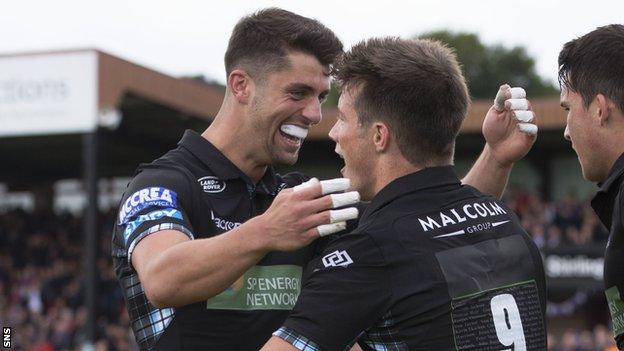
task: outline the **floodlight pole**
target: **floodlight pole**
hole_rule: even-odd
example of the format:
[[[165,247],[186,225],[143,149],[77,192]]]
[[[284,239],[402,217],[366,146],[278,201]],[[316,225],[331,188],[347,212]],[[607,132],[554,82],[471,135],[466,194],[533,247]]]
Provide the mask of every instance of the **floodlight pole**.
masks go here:
[[[85,284],[85,306],[87,309],[87,318],[85,326],[85,331],[88,343],[92,345],[95,341],[96,321],[96,266],[98,221],[98,176],[97,172],[98,166],[98,131],[96,130],[83,134],[83,179],[87,197],[87,201],[84,211],[83,225],[84,231],[84,262]]]

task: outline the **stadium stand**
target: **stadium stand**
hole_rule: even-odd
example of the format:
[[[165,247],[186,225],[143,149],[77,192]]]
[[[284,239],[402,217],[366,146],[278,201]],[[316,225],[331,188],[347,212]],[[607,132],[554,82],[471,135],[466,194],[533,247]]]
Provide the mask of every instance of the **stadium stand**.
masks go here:
[[[84,337],[82,329],[85,318],[82,290],[84,283],[82,248],[82,217],[66,212],[58,214],[30,212],[15,208],[0,215],[0,324],[12,326],[14,333],[14,343],[25,350],[47,351],[79,349]],[[604,242],[606,237],[586,203],[571,196],[560,202],[548,202],[541,200],[538,195],[521,191],[514,188],[509,191],[506,197],[507,204],[517,212],[536,242],[543,247],[583,247],[588,244]],[[96,350],[136,350],[136,345],[129,327],[121,291],[115,279],[110,260],[110,234],[115,212],[111,211],[100,213],[99,241],[97,259],[97,317]],[[591,325],[571,324],[549,334],[549,350],[600,351],[612,349],[613,345],[607,317],[599,324]],[[591,299],[585,299],[584,304],[589,304]],[[594,307],[581,305],[585,309]],[[584,319],[582,315],[576,318]]]

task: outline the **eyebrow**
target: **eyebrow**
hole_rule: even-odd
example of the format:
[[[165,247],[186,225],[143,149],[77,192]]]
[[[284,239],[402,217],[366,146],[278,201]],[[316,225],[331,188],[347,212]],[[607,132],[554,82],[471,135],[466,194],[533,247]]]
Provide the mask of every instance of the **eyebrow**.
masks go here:
[[[295,82],[290,84],[285,87],[285,90],[297,90],[310,91],[314,91],[314,88],[309,85],[308,84]]]
[[[562,101],[561,103],[560,101],[560,106],[564,108],[568,108],[569,106],[568,102],[566,101]]]
[[[288,91],[292,91],[296,90],[308,92],[314,92],[315,90],[313,87],[307,84],[298,82],[297,82],[289,84],[284,89]],[[324,97],[329,94],[330,89],[327,89],[322,91],[319,95],[319,96]]]

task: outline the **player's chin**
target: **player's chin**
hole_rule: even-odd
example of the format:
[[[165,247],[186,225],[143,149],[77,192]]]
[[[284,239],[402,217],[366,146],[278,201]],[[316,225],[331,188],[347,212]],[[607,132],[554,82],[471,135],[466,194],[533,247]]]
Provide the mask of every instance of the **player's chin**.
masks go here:
[[[275,164],[286,165],[291,166],[289,165],[294,165],[298,160],[299,155],[299,151],[294,152],[282,152],[278,154],[275,154],[273,158],[273,163]]]

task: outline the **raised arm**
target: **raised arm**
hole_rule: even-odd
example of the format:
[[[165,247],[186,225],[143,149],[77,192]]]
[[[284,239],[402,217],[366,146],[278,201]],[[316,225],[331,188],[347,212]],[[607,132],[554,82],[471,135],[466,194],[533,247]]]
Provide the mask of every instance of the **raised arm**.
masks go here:
[[[463,183],[473,186],[482,192],[500,198],[504,191],[513,165],[527,154],[536,140],[537,132],[537,126],[533,124],[535,115],[531,110],[529,102],[525,98],[524,90],[520,88],[510,88],[508,84],[501,86],[493,104],[486,115],[483,123],[482,130],[486,143],[482,152],[470,170],[462,180]]]

